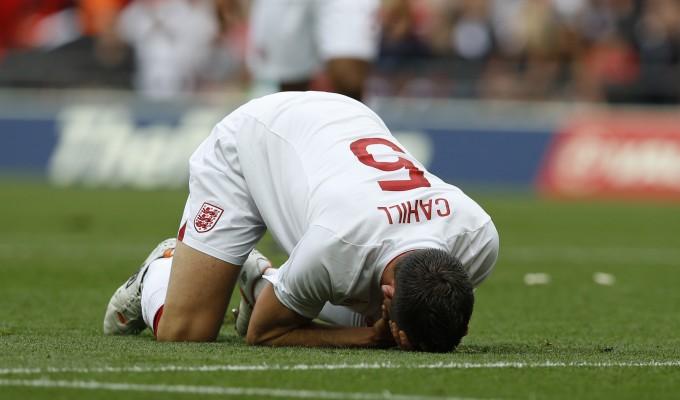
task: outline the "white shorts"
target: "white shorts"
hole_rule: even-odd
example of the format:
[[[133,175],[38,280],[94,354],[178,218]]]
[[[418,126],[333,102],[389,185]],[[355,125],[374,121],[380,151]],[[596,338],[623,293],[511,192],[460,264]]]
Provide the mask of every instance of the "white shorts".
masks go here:
[[[353,58],[371,61],[377,54],[379,31],[378,16],[379,0],[254,0],[251,11],[250,24],[250,39],[248,53],[248,64],[256,79],[280,82],[293,82],[308,79],[325,61],[335,58]]]
[[[235,112],[216,125],[211,134],[197,149],[190,158],[189,194],[184,210],[178,235],[178,239],[189,246],[204,253],[235,265],[242,265],[248,255],[266,231],[266,227],[254,202],[243,174],[236,144],[236,138],[233,133],[239,129],[242,123],[243,115]]]

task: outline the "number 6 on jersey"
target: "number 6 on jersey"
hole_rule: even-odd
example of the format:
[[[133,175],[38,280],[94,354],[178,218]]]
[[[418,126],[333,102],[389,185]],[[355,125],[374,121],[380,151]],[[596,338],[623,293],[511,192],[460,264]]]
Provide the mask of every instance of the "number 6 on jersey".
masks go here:
[[[430,183],[424,176],[424,171],[419,169],[409,160],[398,156],[397,160],[392,162],[375,160],[372,154],[368,152],[368,146],[373,145],[384,145],[396,152],[406,154],[400,147],[386,139],[380,138],[362,138],[351,143],[350,148],[360,162],[368,166],[384,171],[395,171],[403,168],[408,170],[409,179],[403,180],[379,180],[378,183],[383,191],[405,191],[422,187],[431,187]]]

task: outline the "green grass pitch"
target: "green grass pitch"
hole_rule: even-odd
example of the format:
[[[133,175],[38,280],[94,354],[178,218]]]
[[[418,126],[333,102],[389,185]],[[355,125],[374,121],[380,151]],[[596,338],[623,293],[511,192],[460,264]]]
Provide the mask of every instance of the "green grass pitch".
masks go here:
[[[563,202],[539,200],[527,194],[483,192],[473,195],[492,215],[501,234],[501,255],[494,274],[479,288],[470,333],[456,353],[438,355],[384,350],[269,348],[246,347],[233,331],[233,321],[227,318],[217,344],[157,344],[148,332],[138,337],[104,337],[101,333],[102,314],[110,296],[161,238],[174,235],[185,198],[185,192],[75,189],[56,189],[44,184],[2,180],[0,190],[0,399],[71,399],[224,398],[417,399],[450,398],[488,399],[679,398],[680,390],[680,205],[667,203]],[[259,247],[278,264],[285,258],[268,237]],[[524,279],[529,272],[549,274],[548,284],[526,285]],[[610,274],[615,280],[608,285],[594,282],[594,273]]]

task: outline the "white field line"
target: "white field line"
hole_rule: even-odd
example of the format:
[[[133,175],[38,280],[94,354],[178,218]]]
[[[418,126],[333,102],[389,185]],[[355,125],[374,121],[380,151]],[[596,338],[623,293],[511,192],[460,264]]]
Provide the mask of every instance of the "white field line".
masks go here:
[[[260,371],[313,371],[336,370],[366,370],[389,369],[519,369],[558,368],[595,368],[600,369],[623,368],[680,368],[680,360],[667,360],[665,361],[595,362],[582,361],[566,362],[547,361],[539,362],[505,362],[471,363],[443,362],[427,364],[420,364],[370,363],[346,364],[294,364],[290,365],[270,364],[238,365],[199,365],[195,366],[181,365],[135,366],[116,367],[106,366],[86,368],[82,367],[44,368],[0,368],[0,375],[60,374],[67,373],[148,373],[171,372],[237,372]]]
[[[68,380],[51,380],[47,379],[25,380],[0,379],[0,386],[12,387],[57,388],[87,390],[122,391],[152,393],[175,393],[205,395],[240,396],[279,397],[305,399],[339,399],[362,400],[477,400],[472,398],[460,397],[445,397],[418,395],[396,394],[386,391],[377,393],[359,392],[343,392],[285,389],[249,387],[235,387],[213,386],[147,384],[145,384]]]

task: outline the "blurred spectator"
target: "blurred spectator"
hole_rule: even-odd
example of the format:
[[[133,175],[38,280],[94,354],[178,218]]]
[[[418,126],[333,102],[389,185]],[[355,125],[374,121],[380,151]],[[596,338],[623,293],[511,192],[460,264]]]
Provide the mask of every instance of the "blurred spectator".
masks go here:
[[[392,0],[383,0],[381,12],[382,32],[380,40],[378,59],[376,61],[380,76],[374,75],[368,82],[368,93],[389,96],[398,95],[405,96],[431,96],[436,89],[432,81],[434,76],[430,65],[433,61],[431,49],[424,28],[431,17],[429,13],[430,9],[426,1]],[[419,81],[408,78],[414,76],[421,75],[420,69],[426,69],[427,77]]]
[[[382,0],[380,54],[368,85],[368,93],[384,95],[538,100],[597,101],[639,103],[680,103],[680,0]],[[313,33],[312,25],[293,21],[315,22],[308,12],[324,2],[298,2],[308,8],[292,11],[273,0],[183,0],[1,0],[0,5],[0,85],[38,87],[131,86],[132,60],[127,42],[134,50],[136,65],[134,81],[141,94],[154,98],[171,98],[188,91],[200,90],[231,81],[247,82],[249,78],[244,67],[249,21],[258,20],[248,13],[252,2],[276,22],[261,25],[259,40],[251,40],[251,56],[267,61],[276,51],[306,66],[318,63],[309,57],[289,57],[293,53],[269,42],[272,30],[286,28]],[[333,69],[334,80],[359,81],[360,75],[340,67]],[[288,77],[292,83],[308,84],[303,76]],[[285,49],[310,47],[294,40]],[[292,13],[290,21],[283,23],[282,12]],[[344,21],[334,29],[348,29]]]
[[[647,0],[637,31],[638,50],[640,61],[640,72],[639,83],[636,88],[636,99],[644,102],[655,103],[677,103],[680,99],[680,2],[676,0]]]
[[[136,0],[131,3],[121,12],[118,23],[118,32],[123,40],[134,48],[136,61],[135,86],[142,95],[156,99],[169,99],[194,90],[197,86],[201,75],[205,69],[218,34],[218,22],[215,4],[210,0]]]
[[[430,56],[430,49],[420,27],[427,11],[422,9],[422,4],[401,0],[384,0],[382,11],[382,31],[379,57],[383,67],[388,68],[394,67],[402,61],[418,60]]]
[[[489,3],[485,0],[463,0],[455,11],[454,24],[450,38],[452,47],[457,56],[465,60],[474,62],[488,58],[491,54],[495,46],[489,12]]]
[[[419,57],[429,53],[436,57],[427,61],[427,67],[413,70],[412,54],[395,52],[393,43],[384,40],[380,67],[389,66],[388,73],[399,78],[395,83],[399,87],[425,87],[424,78],[434,83],[437,88],[447,87],[452,88],[446,95],[518,99],[544,99],[628,102],[679,102],[680,84],[678,32],[680,28],[679,1],[673,0],[426,0],[432,18],[419,30],[427,33],[419,37]],[[410,78],[395,72],[395,65],[411,71]],[[386,18],[385,33],[394,29],[394,22]],[[442,90],[425,91],[436,96]],[[412,4],[423,4],[423,0],[411,0]],[[387,87],[383,81],[379,87]]]
[[[211,58],[205,79],[211,83],[227,82],[232,81],[242,87],[251,81],[245,64],[246,56],[248,29],[247,7],[242,0],[216,0],[217,12],[220,32],[215,51]]]
[[[381,0],[251,0],[248,64],[255,81],[269,86],[268,90],[308,90],[315,85],[314,78],[322,71],[326,80],[325,88],[360,100],[363,96],[364,84],[378,49],[379,25],[377,20]]]
[[[95,38],[94,49],[96,58],[104,64],[109,65],[115,65],[120,64],[125,56],[124,50],[117,41],[116,28],[116,22],[120,11],[130,0],[78,0],[83,35]]]
[[[0,4],[0,85],[11,86],[44,87],[125,86],[129,69],[128,59],[126,49],[107,45],[118,10],[125,4],[128,0],[3,0]]]
[[[53,38],[60,38],[64,29],[73,30],[73,22],[62,24],[48,21],[52,18],[57,18],[57,14],[71,7],[71,1],[65,0],[47,0],[38,2],[25,0],[3,0],[0,4],[0,58],[10,49],[22,49],[41,46]],[[53,35],[47,35],[47,29],[46,25],[51,25]]]

